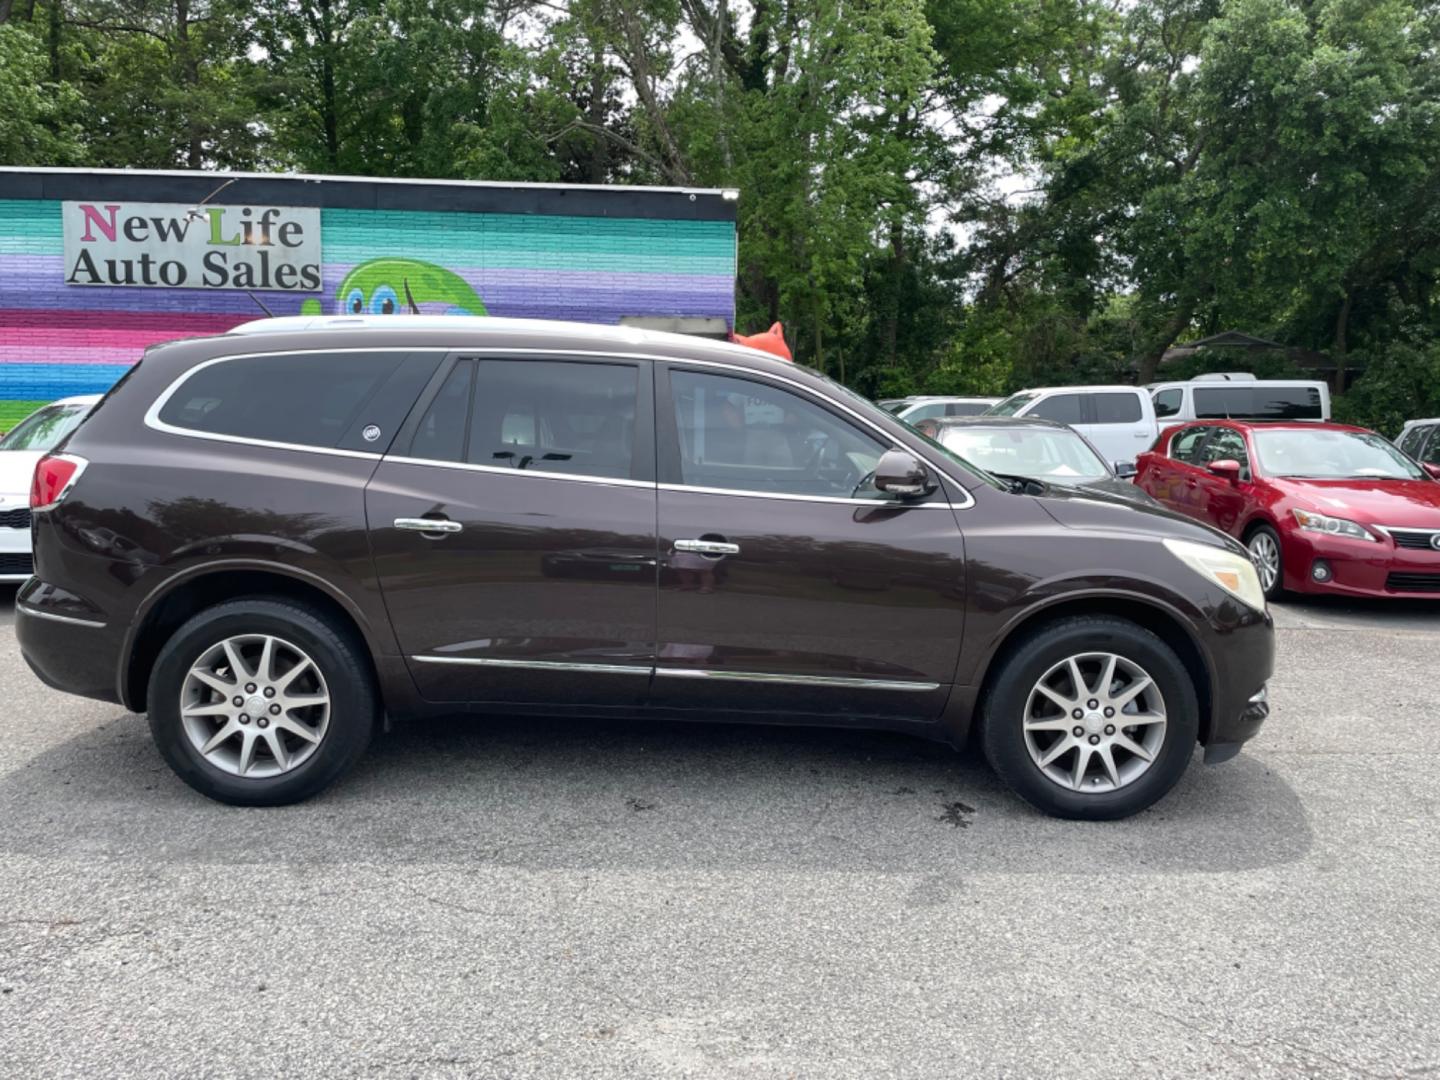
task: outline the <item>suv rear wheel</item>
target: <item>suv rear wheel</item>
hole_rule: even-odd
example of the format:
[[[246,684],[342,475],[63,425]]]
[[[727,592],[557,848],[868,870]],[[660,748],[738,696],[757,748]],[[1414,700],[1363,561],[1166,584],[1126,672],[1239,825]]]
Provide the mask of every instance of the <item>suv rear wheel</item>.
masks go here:
[[[1009,652],[992,682],[981,719],[981,745],[993,768],[1017,793],[1043,811],[1065,818],[1108,820],[1129,816],[1154,804],[1178,781],[1193,754],[1198,732],[1198,705],[1194,686],[1181,660],[1157,635],[1127,620],[1107,617],[1079,617],[1056,622],[1028,636]]]
[[[187,784],[215,800],[237,805],[279,805],[301,801],[327,787],[359,759],[369,742],[378,714],[378,701],[369,667],[354,635],[311,607],[278,598],[229,601],[195,615],[175,633],[159,653],[149,684],[149,720],[155,743],[168,763]]]

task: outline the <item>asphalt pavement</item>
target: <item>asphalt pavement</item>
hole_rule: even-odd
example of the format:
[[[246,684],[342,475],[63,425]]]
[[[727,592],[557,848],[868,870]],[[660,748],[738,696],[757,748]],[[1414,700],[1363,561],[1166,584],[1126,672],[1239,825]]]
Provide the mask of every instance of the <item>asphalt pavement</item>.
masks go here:
[[[893,735],[712,725],[455,720],[409,725],[378,741],[355,775],[305,806],[268,811],[227,808],[202,799],[171,776],[152,747],[143,718],[47,690],[24,669],[8,625],[0,625],[0,1077],[1126,1077],[1392,1077],[1440,1074],[1440,942],[1435,683],[1440,608],[1305,603],[1278,606],[1280,658],[1268,727],[1234,762],[1194,767],[1158,807],[1124,823],[1082,824],[1043,819],[1007,794],[977,757]]]

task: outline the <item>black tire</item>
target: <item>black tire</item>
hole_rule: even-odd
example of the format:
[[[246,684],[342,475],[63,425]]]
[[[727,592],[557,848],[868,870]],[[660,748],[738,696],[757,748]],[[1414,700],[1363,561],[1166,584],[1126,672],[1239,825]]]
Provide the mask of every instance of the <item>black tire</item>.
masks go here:
[[[1252,546],[1260,535],[1266,536],[1273,545],[1275,560],[1275,579],[1268,589],[1264,587],[1264,573],[1260,573],[1262,589],[1267,601],[1279,600],[1284,594],[1284,573],[1283,552],[1279,535],[1276,530],[1267,524],[1254,526],[1246,535],[1245,541],[1247,548],[1251,550],[1253,560],[1257,557]],[[1259,568],[1257,563],[1257,573]]]
[[[1020,796],[1039,809],[1057,817],[1086,820],[1112,820],[1130,816],[1153,805],[1175,785],[1191,760],[1198,736],[1199,714],[1196,691],[1188,671],[1172,649],[1155,634],[1128,620],[1105,616],[1085,616],[1062,619],[1030,633],[1005,651],[989,683],[980,718],[980,739],[984,754],[996,773]],[[1114,790],[1087,792],[1062,787],[1036,764],[1025,744],[1024,713],[1033,688],[1046,672],[1066,658],[1090,651],[1113,653],[1140,666],[1150,675],[1164,700],[1167,719],[1163,739],[1149,768],[1129,783]]]
[[[277,598],[231,600],[201,612],[182,625],[161,649],[150,677],[148,693],[149,724],[157,748],[176,774],[196,791],[220,802],[245,806],[275,806],[301,802],[326,788],[356,763],[366,750],[379,716],[379,699],[364,647],[350,628],[337,625],[325,614],[298,602]],[[180,714],[181,693],[189,669],[206,650],[229,637],[244,634],[273,634],[304,649],[321,672],[330,696],[329,722],[317,747],[303,763],[277,776],[258,778],[232,774],[208,761],[185,733]]]

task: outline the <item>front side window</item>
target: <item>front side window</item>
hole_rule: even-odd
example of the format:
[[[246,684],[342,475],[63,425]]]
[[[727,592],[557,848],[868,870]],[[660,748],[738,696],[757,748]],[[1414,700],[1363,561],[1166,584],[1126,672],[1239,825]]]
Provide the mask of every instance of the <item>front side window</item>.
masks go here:
[[[1204,426],[1185,428],[1172,437],[1170,453],[1172,459],[1192,464],[1198,464],[1197,458],[1206,433],[1211,429]]]
[[[275,354],[228,359],[198,368],[177,387],[159,411],[159,420],[169,425],[200,433],[317,447],[335,447],[403,361],[403,352]]]
[[[1082,398],[1077,394],[1056,394],[1042,399],[1027,415],[1069,425],[1083,423]]]
[[[1091,395],[1096,413],[1096,423],[1105,424],[1133,424],[1142,420],[1143,413],[1139,393],[1118,392],[1108,392]]]
[[[769,384],[738,378],[676,370],[669,377],[679,449],[679,482],[691,486],[776,494],[865,498],[886,498],[873,487],[873,471],[886,446],[808,399]]]
[[[1216,430],[1215,434],[1204,449],[1202,464],[1228,459],[1237,461],[1240,465],[1242,478],[1249,479],[1249,456],[1242,434],[1232,429],[1222,428]]]
[[[90,405],[53,405],[42,408],[25,419],[0,440],[0,450],[48,451],[54,447],[84,420],[90,410]]]
[[[1174,416],[1179,414],[1183,401],[1183,390],[1179,388],[1169,388],[1155,393],[1153,398],[1154,408],[1157,418],[1165,418]]]
[[[1024,392],[1019,392],[1005,399],[988,410],[988,415],[995,415],[1008,416],[1015,415],[1028,404],[1035,400],[1038,395],[1034,393]]]
[[[1342,431],[1326,429],[1273,429],[1253,431],[1252,436],[1257,457],[1267,475],[1305,479],[1423,479],[1426,474],[1386,440],[1372,432]]]

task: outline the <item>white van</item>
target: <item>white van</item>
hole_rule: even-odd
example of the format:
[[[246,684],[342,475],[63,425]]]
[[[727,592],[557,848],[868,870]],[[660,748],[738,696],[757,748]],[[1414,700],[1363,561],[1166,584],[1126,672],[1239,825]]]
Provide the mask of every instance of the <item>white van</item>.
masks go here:
[[[1132,464],[1139,453],[1148,450],[1158,436],[1158,427],[1151,397],[1145,389],[1126,385],[1103,385],[1032,389],[1017,392],[989,410],[987,415],[1032,416],[1067,424],[1085,436],[1109,462],[1118,467]]]
[[[1232,381],[1202,378],[1182,382],[1157,383],[1150,387],[1155,413],[1162,426],[1208,419],[1329,421],[1331,414],[1329,387],[1324,381],[1247,379]]]

